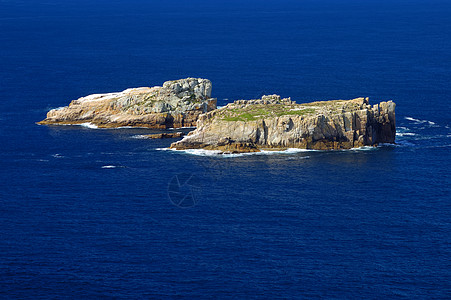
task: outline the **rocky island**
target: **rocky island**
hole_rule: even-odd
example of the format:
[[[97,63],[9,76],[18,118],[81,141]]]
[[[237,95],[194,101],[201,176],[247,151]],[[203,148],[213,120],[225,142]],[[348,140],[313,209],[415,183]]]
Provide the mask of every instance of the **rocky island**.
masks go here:
[[[319,150],[336,149],[347,149],[365,146],[375,146],[381,143],[394,143],[396,130],[395,121],[395,103],[391,101],[379,103],[371,106],[368,98],[358,98],[350,100],[336,100],[297,104],[289,98],[282,99],[278,94],[255,100],[238,100],[222,108],[200,115],[197,124],[197,129],[191,132],[180,141],[173,143],[170,147],[177,150],[192,149],[218,150],[225,153],[256,152],[264,149],[273,150],[281,150],[289,148],[315,149]]]
[[[134,88],[128,89],[118,93],[94,94],[74,100],[68,106],[51,110],[47,113],[47,118],[37,124],[75,124],[90,123],[100,128],[110,128],[126,126],[154,128],[175,128],[195,126],[199,115],[216,109],[216,99],[211,97],[212,85],[209,80],[197,78],[188,78],[179,80],[165,82],[162,86]]]
[[[350,100],[333,100],[299,104],[288,98],[283,99],[277,95],[264,96],[260,99],[250,100],[238,100],[216,110],[217,98],[211,98],[212,84],[208,79],[188,78],[178,80],[165,82],[162,86],[135,88],[128,89],[123,92],[91,95],[74,100],[68,106],[48,111],[46,119],[37,124],[77,124],[90,123],[101,128],[109,128],[127,126],[165,129],[196,126],[197,128],[179,141],[171,144],[170,148],[178,150],[193,149],[218,150],[225,153],[258,152],[262,150],[280,150],[295,148],[324,150],[329,149],[347,149],[365,146],[375,146],[382,143],[394,143],[396,130],[395,104],[391,101],[370,105],[368,98],[358,98]],[[182,137],[183,133],[161,133],[145,136],[149,138],[169,138]]]

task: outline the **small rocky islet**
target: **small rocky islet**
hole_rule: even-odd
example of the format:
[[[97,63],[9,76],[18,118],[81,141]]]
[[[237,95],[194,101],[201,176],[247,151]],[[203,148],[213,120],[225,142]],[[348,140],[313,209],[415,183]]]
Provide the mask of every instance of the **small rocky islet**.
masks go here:
[[[100,128],[113,128],[130,126],[163,129],[171,128],[194,127],[199,116],[216,108],[217,99],[211,97],[212,85],[210,80],[197,78],[188,78],[179,80],[164,82],[163,86],[132,88],[117,93],[95,94],[73,100],[68,106],[50,110],[47,114],[47,118],[37,124],[48,124],[62,125],[90,123]]]
[[[171,144],[170,148],[177,150],[196,149],[215,150],[224,153],[258,152],[262,150],[281,150],[292,148],[323,150],[338,149],[348,149],[366,146],[375,146],[385,143],[395,143],[396,125],[395,104],[392,100],[370,106],[368,98],[359,98],[348,100],[332,100],[298,104],[289,98],[282,98],[278,95],[269,95],[255,100],[237,100],[221,108],[216,107],[217,100],[211,97],[212,84],[208,79],[187,78],[179,80],[165,82],[162,87],[128,89],[120,93],[100,94],[92,95],[72,101],[69,106],[49,111],[46,119],[37,124],[77,124],[89,122],[101,128],[108,128],[130,126],[165,129],[170,128],[197,127],[181,140]],[[182,137],[180,135],[157,134],[148,138]]]

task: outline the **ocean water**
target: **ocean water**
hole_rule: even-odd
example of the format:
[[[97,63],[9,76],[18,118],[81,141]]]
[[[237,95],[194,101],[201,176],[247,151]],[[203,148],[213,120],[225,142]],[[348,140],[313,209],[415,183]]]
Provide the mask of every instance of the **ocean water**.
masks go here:
[[[451,299],[450,105],[451,101],[451,2],[443,0],[383,1],[326,0],[280,1],[110,1],[0,0],[0,297],[13,299],[64,298],[222,298]],[[188,77],[209,78],[213,83],[213,94],[220,106],[237,99],[248,99],[275,93],[299,102],[369,96],[372,104],[393,99],[397,104],[397,144],[343,151],[305,151],[221,156],[208,152],[177,152],[165,150],[174,140],[147,140],[139,137],[158,130],[138,129],[96,129],[91,126],[37,126],[49,109],[67,105],[69,101],[88,94],[119,91],[132,87],[161,85],[164,81]]]

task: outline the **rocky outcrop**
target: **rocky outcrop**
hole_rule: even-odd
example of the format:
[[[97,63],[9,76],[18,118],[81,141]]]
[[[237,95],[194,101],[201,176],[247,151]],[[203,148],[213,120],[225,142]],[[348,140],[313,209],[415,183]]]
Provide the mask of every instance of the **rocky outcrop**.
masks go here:
[[[257,100],[239,100],[224,107],[199,116],[197,123],[197,129],[191,132],[180,141],[172,144],[171,148],[180,150],[185,149],[197,149],[220,150],[224,152],[254,152],[263,149],[277,149],[298,148],[323,150],[330,149],[347,149],[364,146],[373,146],[383,143],[395,143],[395,105],[392,101],[384,102],[371,106],[368,98],[359,98],[351,100],[322,101],[302,104],[297,104],[289,99],[282,99],[277,95],[263,97]]]
[[[143,135],[141,136],[142,138],[157,139],[173,138],[177,138],[185,136],[183,132],[175,132],[173,133],[165,133],[153,134]]]
[[[74,100],[68,106],[51,110],[47,113],[47,118],[37,124],[77,124],[89,122],[102,128],[129,126],[156,128],[175,128],[195,126],[199,115],[216,109],[216,99],[211,98],[212,83],[206,79],[188,78],[179,80],[165,82],[163,86],[134,88],[128,89],[123,92],[91,95]]]

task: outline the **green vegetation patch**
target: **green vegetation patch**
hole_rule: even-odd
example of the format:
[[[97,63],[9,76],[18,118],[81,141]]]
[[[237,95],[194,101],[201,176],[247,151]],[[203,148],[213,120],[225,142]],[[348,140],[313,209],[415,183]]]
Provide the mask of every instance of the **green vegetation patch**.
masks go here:
[[[286,115],[295,115],[304,116],[314,114],[317,110],[314,108],[302,108],[297,105],[287,105],[273,104],[271,105],[257,104],[255,105],[250,105],[240,109],[239,108],[227,109],[218,116],[223,120],[228,121],[252,121],[267,118],[274,117],[278,117]]]
[[[256,116],[255,116],[250,113],[245,113],[234,116],[228,116],[223,118],[224,120],[229,121],[252,121],[257,119]]]

